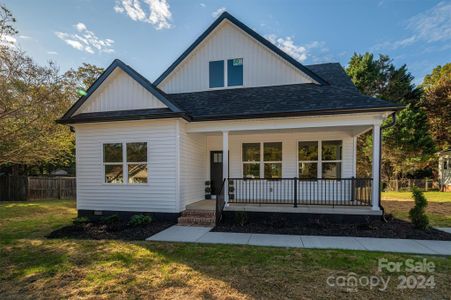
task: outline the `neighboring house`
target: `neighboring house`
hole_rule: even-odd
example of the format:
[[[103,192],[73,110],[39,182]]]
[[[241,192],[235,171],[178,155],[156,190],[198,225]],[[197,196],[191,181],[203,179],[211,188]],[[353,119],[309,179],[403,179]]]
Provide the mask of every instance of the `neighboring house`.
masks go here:
[[[382,214],[380,203],[380,130],[382,122],[403,106],[360,94],[338,62],[304,66],[228,13],[223,13],[153,84],[121,61],[115,60],[88,90],[86,95],[79,99],[59,121],[64,124],[70,124],[76,135],[77,208],[80,215],[144,212],[152,213],[158,217],[176,217],[187,208],[216,208],[218,217],[224,212],[240,210],[252,212],[307,213],[374,216]],[[373,129],[373,151],[372,178],[356,178],[356,137]],[[203,200],[210,189],[213,200]]]
[[[449,150],[442,151],[438,153],[439,159],[438,172],[439,170],[439,178],[440,190],[446,192],[451,192],[451,149],[447,149]]]

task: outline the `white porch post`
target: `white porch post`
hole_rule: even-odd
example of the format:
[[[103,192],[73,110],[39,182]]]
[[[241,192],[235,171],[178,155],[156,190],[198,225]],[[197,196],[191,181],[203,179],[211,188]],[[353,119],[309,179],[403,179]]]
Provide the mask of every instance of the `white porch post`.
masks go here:
[[[223,131],[223,179],[228,179],[229,175],[228,171],[228,164],[229,166],[228,159],[229,161],[228,148],[229,148],[228,143],[229,132],[227,131]],[[224,190],[224,201],[227,206],[228,204],[228,180],[225,181]]]
[[[372,210],[379,210],[379,200],[380,196],[379,189],[379,185],[380,163],[380,155],[381,155],[380,151],[381,147],[380,142],[381,141],[380,136],[380,125],[376,123],[373,127],[373,138],[372,173],[373,182],[372,189]]]

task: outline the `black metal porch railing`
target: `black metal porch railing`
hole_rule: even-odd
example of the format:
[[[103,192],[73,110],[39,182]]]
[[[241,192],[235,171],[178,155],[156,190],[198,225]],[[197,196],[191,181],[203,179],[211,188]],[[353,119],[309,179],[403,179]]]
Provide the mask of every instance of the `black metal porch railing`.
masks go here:
[[[224,200],[225,189],[226,179],[224,179],[222,183],[222,185],[220,191],[218,195],[216,195],[216,211],[215,215],[216,219],[216,223],[217,225],[220,221],[222,217],[222,213],[225,205],[225,198]]]
[[[300,205],[346,206],[371,206],[372,184],[372,178],[351,178],[329,179],[309,179],[291,178],[269,179],[229,178],[228,180],[229,198],[228,203],[246,204],[290,204],[296,207]]]

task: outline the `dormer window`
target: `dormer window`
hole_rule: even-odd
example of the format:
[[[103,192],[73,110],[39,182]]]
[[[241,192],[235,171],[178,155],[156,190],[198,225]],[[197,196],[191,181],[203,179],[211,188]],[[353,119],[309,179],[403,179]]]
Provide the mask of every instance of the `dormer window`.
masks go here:
[[[227,78],[227,86],[231,87],[234,86],[243,86],[243,58],[235,58],[233,59],[228,59],[226,69],[225,68],[225,61],[221,60],[217,61],[209,61],[209,88],[220,88],[225,86],[225,78]]]
[[[220,60],[221,61],[210,61],[209,64],[209,87],[212,88],[224,87],[224,61]]]
[[[239,86],[243,85],[243,58],[237,58],[235,59],[229,59],[227,63],[227,67],[228,77],[227,75],[228,81],[228,86]]]

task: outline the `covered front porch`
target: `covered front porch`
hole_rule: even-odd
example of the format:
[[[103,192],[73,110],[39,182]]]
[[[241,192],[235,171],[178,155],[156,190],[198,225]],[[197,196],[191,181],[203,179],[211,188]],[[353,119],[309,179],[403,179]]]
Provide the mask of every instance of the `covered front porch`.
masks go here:
[[[210,183],[205,188],[206,199],[211,195],[211,200],[194,199],[186,203],[186,209],[196,209],[201,207],[213,209],[220,214],[224,211],[244,211],[294,213],[320,213],[378,215],[382,213],[379,204],[380,134],[380,125],[384,117],[379,114],[309,117],[291,117],[269,120],[243,120],[206,122],[189,124],[187,128],[188,135],[196,136],[202,142],[204,162],[200,168],[204,168],[205,180]],[[367,178],[356,178],[357,137],[372,129],[373,141],[372,177]]]

